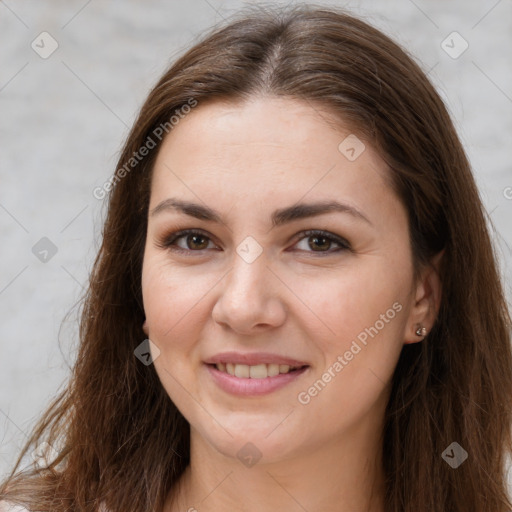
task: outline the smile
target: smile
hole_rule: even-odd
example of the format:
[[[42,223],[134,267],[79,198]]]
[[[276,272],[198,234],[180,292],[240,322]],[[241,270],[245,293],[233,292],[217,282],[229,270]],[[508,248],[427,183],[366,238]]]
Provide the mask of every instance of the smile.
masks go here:
[[[263,379],[269,377],[274,377],[280,374],[287,374],[302,368],[283,364],[263,364],[251,365],[227,363],[219,363],[215,365],[217,370],[239,378],[252,379]]]
[[[216,363],[214,364],[204,364],[204,368],[208,371],[209,376],[218,387],[225,392],[233,395],[245,397],[254,396],[259,396],[271,393],[299,379],[306,372],[311,368],[307,365],[298,367],[293,367],[289,365],[273,364],[264,364],[250,365],[231,363]]]

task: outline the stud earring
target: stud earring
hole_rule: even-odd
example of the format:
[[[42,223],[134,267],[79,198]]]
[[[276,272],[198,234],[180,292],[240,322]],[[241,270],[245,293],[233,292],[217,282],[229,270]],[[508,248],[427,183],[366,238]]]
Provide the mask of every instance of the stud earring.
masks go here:
[[[422,337],[426,336],[427,332],[427,329],[423,326],[420,324],[419,324],[417,329],[415,332],[417,336],[422,336]]]

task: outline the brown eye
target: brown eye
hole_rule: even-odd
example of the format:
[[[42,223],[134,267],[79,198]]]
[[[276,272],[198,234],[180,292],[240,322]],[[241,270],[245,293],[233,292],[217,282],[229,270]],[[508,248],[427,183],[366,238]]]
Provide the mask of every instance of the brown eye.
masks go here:
[[[209,244],[212,243],[209,237],[200,231],[194,230],[185,230],[177,232],[168,235],[158,242],[157,241],[157,246],[163,249],[168,249],[177,252],[198,252],[207,249]]]
[[[331,245],[331,242],[327,237],[315,235],[313,236],[308,237],[309,242],[308,243],[310,248],[314,250],[314,249],[319,248],[321,251],[329,249]]]
[[[301,251],[320,254],[324,253],[329,254],[346,250],[347,251],[351,251],[351,246],[346,240],[334,234],[318,230],[310,230],[301,233],[301,235],[305,235],[296,244]],[[307,244],[302,243],[307,239]],[[301,249],[300,244],[304,244]]]
[[[206,239],[207,241],[207,237],[197,234],[190,234],[185,236],[186,244],[188,248],[193,250],[194,249],[199,250],[206,249],[208,245],[208,241],[205,242]]]

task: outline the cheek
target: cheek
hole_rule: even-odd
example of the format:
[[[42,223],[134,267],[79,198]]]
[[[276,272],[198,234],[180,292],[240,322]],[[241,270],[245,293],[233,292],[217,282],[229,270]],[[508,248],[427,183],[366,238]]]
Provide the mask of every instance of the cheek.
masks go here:
[[[169,396],[181,411],[187,411],[190,406],[190,395],[185,389],[191,389],[191,366],[197,358],[195,353],[196,341],[200,336],[200,330],[206,319],[206,312],[201,299],[213,285],[208,278],[203,279],[193,273],[175,267],[171,268],[167,262],[162,262],[162,258],[156,257],[143,265],[142,288],[144,308],[151,341],[157,346],[160,352],[158,357],[154,360],[154,366],[162,385]],[[188,383],[185,387],[180,383]]]
[[[399,302],[404,308],[410,288],[410,274],[407,261],[390,264],[386,258],[377,256],[366,256],[342,269],[318,275],[302,280],[295,280],[294,290],[314,315],[303,316],[323,325],[321,331],[326,339],[330,339],[328,346],[333,346],[332,339],[343,340],[354,337],[361,331],[375,324],[388,311],[387,320],[389,316],[393,320],[385,325],[400,324],[405,314],[400,315],[392,305]]]
[[[151,340],[155,342],[162,352],[169,352],[173,350],[183,350],[187,348],[189,340],[193,340],[194,331],[199,329],[207,314],[204,305],[208,292],[214,287],[217,280],[211,273],[173,267],[159,257],[146,259],[143,266],[142,285],[143,303]]]
[[[376,271],[368,271],[368,266],[364,273],[352,272],[336,280],[330,279],[330,288],[315,288],[309,296],[312,302],[316,296],[315,310],[322,321],[329,329],[323,327],[321,331],[316,330],[312,347],[320,356],[320,363],[311,377],[300,390],[297,400],[306,411],[314,416],[321,424],[328,425],[335,430],[342,426],[346,427],[384,406],[387,400],[385,395],[401,351],[406,314],[405,299],[406,285],[395,274],[381,275]],[[313,334],[312,323],[308,329]],[[376,280],[377,273],[381,279]]]
[[[330,371],[325,377],[333,395],[328,391],[319,402],[333,400],[341,406],[351,404],[351,397],[344,393],[347,389],[358,389],[361,397],[366,397],[370,402],[378,396],[393,373],[402,347],[407,315],[406,299],[409,291],[410,279],[406,261],[390,264],[390,260],[368,255],[358,264],[347,266],[346,271],[334,273],[321,280],[309,280],[300,292],[316,315],[303,318],[303,328],[311,333],[311,348],[319,354],[320,363],[315,373],[315,379],[322,378],[323,373]]]

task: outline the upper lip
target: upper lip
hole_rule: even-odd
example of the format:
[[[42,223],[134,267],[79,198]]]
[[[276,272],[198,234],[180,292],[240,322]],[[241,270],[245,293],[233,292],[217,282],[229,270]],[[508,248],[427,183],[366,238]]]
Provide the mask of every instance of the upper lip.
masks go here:
[[[251,366],[261,364],[276,364],[287,365],[296,367],[307,366],[306,362],[301,361],[288,357],[276,354],[261,352],[250,353],[230,352],[222,352],[224,353],[219,353],[203,361],[207,364],[229,363],[236,364],[243,364]]]

